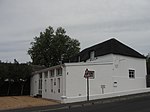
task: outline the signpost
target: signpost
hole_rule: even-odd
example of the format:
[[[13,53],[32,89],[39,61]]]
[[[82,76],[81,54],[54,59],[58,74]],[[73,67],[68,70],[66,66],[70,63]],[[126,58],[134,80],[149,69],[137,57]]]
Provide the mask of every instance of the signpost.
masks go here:
[[[88,79],[87,80],[87,101],[89,101],[89,78],[94,79],[94,71],[89,71],[87,68],[85,71],[84,78]]]

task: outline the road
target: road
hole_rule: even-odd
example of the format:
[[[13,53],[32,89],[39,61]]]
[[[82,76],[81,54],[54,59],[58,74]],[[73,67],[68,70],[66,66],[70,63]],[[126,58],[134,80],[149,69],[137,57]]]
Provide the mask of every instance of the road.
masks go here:
[[[51,110],[53,111],[48,111],[48,110],[44,112],[150,112],[150,97],[143,97],[145,98],[141,98],[129,100],[118,102],[111,103],[101,104],[97,104],[89,106],[81,107],[79,107],[71,109],[53,110],[55,111]]]
[[[127,100],[112,102],[111,103],[97,104],[83,105],[85,106],[81,105],[72,105],[72,107],[70,108],[68,108],[68,105],[60,105],[60,106],[58,105],[53,107],[49,106],[45,107],[41,107],[26,109],[13,110],[7,111],[2,111],[5,112],[150,112],[150,96],[146,96],[144,97],[138,98]]]

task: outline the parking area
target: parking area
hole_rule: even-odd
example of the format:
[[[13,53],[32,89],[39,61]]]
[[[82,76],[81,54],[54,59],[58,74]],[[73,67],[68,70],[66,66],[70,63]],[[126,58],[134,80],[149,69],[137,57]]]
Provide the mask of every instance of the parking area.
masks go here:
[[[55,105],[59,104],[58,102],[50,100],[48,100],[40,98],[35,98],[28,96],[8,96],[6,97],[0,97],[0,110],[14,109],[18,108],[33,107],[40,106]]]

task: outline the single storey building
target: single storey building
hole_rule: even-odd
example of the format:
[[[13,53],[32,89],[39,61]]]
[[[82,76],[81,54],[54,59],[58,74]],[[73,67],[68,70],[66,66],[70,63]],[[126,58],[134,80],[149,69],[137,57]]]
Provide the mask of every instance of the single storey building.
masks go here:
[[[127,95],[129,91],[138,90],[146,88],[146,61],[145,57],[133,49],[113,38],[101,43],[85,49],[78,54],[67,62],[60,65],[54,66],[49,68],[34,72],[31,78],[31,96],[41,95],[43,99],[44,98],[56,100],[60,101],[62,103],[67,103],[81,101],[85,101],[86,99],[87,91],[86,86],[87,88],[87,80],[84,76],[86,69],[93,72],[93,77],[89,79],[89,84],[90,92],[89,90],[90,99],[97,99],[101,98],[101,95],[118,93],[122,92],[126,92]]]

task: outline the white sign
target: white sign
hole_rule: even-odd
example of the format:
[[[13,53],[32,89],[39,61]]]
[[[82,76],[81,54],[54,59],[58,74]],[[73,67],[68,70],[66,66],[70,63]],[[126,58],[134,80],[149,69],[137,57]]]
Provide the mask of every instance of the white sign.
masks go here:
[[[94,71],[90,71],[87,69],[86,68],[84,76],[85,78],[89,78],[94,79]]]

